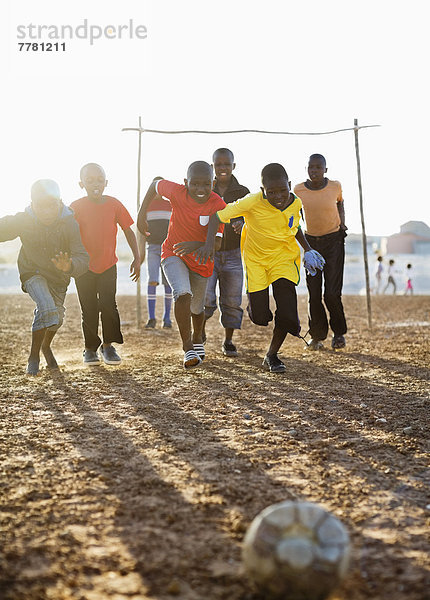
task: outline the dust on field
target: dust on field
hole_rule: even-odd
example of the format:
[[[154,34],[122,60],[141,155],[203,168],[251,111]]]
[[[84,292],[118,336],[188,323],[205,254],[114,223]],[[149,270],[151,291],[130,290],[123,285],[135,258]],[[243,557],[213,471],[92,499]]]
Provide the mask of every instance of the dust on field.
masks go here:
[[[430,598],[429,556],[430,484],[428,408],[430,349],[430,299],[426,297],[373,297],[373,331],[368,330],[365,297],[344,298],[349,327],[346,350],[308,352],[301,340],[288,337],[281,352],[288,368],[286,375],[272,375],[260,367],[272,328],[255,327],[245,316],[243,330],[235,335],[241,356],[232,360],[221,355],[222,330],[215,317],[208,322],[207,360],[199,371],[183,372],[178,330],[137,331],[134,297],[118,298],[126,343],[119,349],[124,362],[118,367],[83,368],[79,310],[76,296],[68,296],[67,318],[53,345],[62,369],[59,373],[44,371],[39,378],[26,378],[24,372],[30,337],[32,302],[26,295],[0,297],[1,364],[0,597],[5,600],[167,600],[175,597],[190,600],[255,600],[259,597],[241,572],[241,543],[248,524],[265,506],[288,498],[315,501],[342,519],[353,541],[353,562],[344,584],[332,597],[337,600],[424,600]],[[301,321],[306,322],[306,300],[299,298]]]

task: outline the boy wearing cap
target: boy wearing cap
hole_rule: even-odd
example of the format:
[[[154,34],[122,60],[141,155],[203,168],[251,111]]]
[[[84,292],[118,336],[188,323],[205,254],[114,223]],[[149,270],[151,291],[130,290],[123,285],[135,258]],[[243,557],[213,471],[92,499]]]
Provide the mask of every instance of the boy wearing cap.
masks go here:
[[[51,342],[62,323],[65,311],[64,300],[71,276],[78,277],[88,271],[89,257],[82,243],[78,226],[71,210],[62,203],[59,187],[54,180],[45,179],[36,181],[31,188],[31,205],[23,212],[0,218],[0,242],[14,239],[20,237],[22,244],[18,258],[18,268],[23,291],[29,294],[36,304],[32,329],[32,341],[26,374],[32,376],[39,375],[40,349],[43,353],[49,369],[57,369],[58,365],[51,348]]]

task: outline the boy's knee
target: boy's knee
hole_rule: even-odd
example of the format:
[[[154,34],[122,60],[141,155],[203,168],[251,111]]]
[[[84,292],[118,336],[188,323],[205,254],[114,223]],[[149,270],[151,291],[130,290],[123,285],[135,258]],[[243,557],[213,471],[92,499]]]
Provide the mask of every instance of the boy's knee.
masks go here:
[[[175,297],[174,298],[176,304],[186,304],[191,302],[192,295],[188,292],[184,292],[182,293],[181,293]]]
[[[248,314],[251,321],[255,324],[261,326],[267,326],[273,319],[273,315],[270,311],[264,314],[262,313],[257,313],[254,311],[248,306],[247,309]]]
[[[149,287],[150,286],[154,286],[155,287],[159,285],[159,282],[155,281],[152,281],[148,282]]]

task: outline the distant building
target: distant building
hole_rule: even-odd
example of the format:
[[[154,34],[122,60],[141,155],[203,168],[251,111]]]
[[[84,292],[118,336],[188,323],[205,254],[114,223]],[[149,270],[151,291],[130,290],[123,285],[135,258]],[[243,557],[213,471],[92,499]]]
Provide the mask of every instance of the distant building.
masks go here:
[[[387,238],[387,254],[430,254],[430,227],[422,221],[410,221],[400,226],[400,233],[393,234]]]
[[[360,256],[363,254],[362,235],[363,234],[349,233],[348,234],[345,241],[345,250],[347,254],[356,256]],[[381,244],[384,239],[379,236],[366,236],[367,246],[367,252],[369,256],[375,254],[381,248]]]

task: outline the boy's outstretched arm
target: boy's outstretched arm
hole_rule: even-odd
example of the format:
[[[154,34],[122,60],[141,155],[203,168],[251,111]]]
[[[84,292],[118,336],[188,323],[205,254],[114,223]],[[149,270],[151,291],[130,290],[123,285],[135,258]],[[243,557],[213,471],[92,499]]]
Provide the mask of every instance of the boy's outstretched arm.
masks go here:
[[[194,255],[197,261],[201,264],[205,264],[209,258],[213,257],[216,249],[219,249],[221,242],[221,238],[219,238],[218,244],[218,248],[216,248],[216,235],[220,224],[220,220],[217,215],[217,213],[215,213],[209,218],[208,229],[206,238],[206,242],[195,251]]]
[[[149,206],[152,201],[157,195],[156,186],[157,181],[153,181],[150,185],[146,193],[139,210],[137,220],[137,228],[143,236],[149,236],[148,227],[146,218],[147,210]]]
[[[129,246],[132,251],[133,255],[133,260],[130,266],[130,276],[133,281],[138,281],[140,274],[140,266],[141,264],[139,251],[136,236],[130,226],[129,228],[123,231]]]
[[[12,240],[19,236],[21,231],[20,222],[18,215],[12,216],[6,216],[0,219],[0,242]]]

